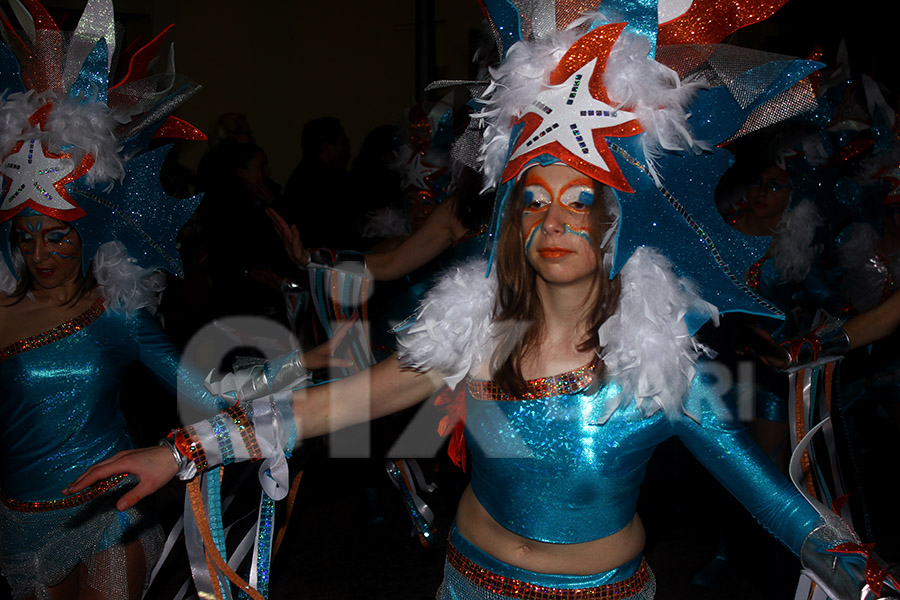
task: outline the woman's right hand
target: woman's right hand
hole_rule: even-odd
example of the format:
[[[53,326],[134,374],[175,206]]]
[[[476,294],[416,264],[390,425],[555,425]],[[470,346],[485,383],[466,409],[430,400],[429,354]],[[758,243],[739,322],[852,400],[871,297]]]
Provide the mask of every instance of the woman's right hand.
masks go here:
[[[79,492],[93,484],[118,474],[131,474],[137,476],[139,483],[120,498],[115,505],[118,510],[123,511],[135,505],[142,499],[160,489],[177,474],[178,467],[169,448],[164,446],[122,451],[110,458],[96,464],[87,470],[76,480],[63,490],[64,494],[69,495]]]
[[[293,262],[304,269],[310,262],[310,254],[303,244],[296,225],[289,225],[280,214],[271,207],[266,207],[265,212],[272,222],[277,234],[281,240],[285,251]]]

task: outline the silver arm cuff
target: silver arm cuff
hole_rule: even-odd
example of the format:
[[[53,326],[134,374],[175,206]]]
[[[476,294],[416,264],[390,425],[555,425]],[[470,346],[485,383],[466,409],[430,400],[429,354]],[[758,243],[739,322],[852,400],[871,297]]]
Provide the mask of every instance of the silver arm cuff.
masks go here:
[[[834,600],[860,600],[862,591],[866,584],[864,565],[847,559],[838,554],[831,553],[827,551],[842,543],[849,542],[859,543],[859,539],[851,528],[836,515],[829,515],[825,522],[813,530],[803,542],[800,552],[800,560],[804,569],[826,592],[828,596]]]
[[[159,445],[167,447],[171,452],[174,458],[178,468],[177,475],[180,480],[185,481],[192,479],[196,476],[197,472],[196,465],[187,457],[183,455],[177,450],[172,441],[167,438],[164,438],[159,441]]]
[[[783,370],[792,371],[823,361],[844,356],[850,351],[850,339],[843,327],[843,320],[834,320],[819,329],[810,332],[803,337],[781,344],[791,364]]]
[[[294,351],[284,357],[280,357],[235,373],[235,381],[242,381],[238,390],[238,402],[250,401],[287,388],[306,376],[308,372],[302,364],[299,351]]]

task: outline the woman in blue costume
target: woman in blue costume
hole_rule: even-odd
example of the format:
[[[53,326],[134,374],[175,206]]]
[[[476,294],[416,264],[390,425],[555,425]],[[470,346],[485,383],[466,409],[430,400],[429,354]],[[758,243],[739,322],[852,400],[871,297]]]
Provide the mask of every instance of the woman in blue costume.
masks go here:
[[[881,582],[864,580],[862,564],[829,549],[856,550],[854,532],[825,510],[820,514],[761,453],[714,391],[714,382],[694,369],[700,351],[689,328],[716,314],[688,279],[677,276],[661,250],[643,246],[635,237],[659,247],[674,241],[681,253],[701,262],[702,240],[646,236],[633,228],[645,217],[647,228],[698,226],[696,213],[681,222],[669,218],[667,202],[689,202],[667,157],[645,158],[638,133],[644,131],[647,150],[696,148],[685,126],[687,104],[710,96],[680,85],[674,73],[647,56],[650,44],[620,21],[595,15],[578,28],[556,33],[557,19],[539,7],[522,20],[536,39],[511,46],[503,67],[492,73],[497,83],[489,102],[484,171],[500,186],[498,206],[501,224],[493,236],[490,278],[482,261],[448,271],[423,302],[414,325],[401,337],[401,352],[365,372],[331,384],[274,395],[241,405],[239,419],[218,417],[171,433],[169,447],[126,452],[91,469],[67,490],[74,494],[91,482],[125,470],[140,475],[141,484],[117,503],[123,510],[176,475],[190,479],[197,471],[241,458],[270,458],[299,438],[311,437],[412,406],[444,385],[466,384],[466,430],[472,455],[472,483],[462,496],[450,540],[441,598],[653,598],[656,582],[642,555],[645,531],[634,509],[648,458],[657,444],[676,435],[839,599],[856,599],[865,585],[879,595]],[[695,231],[702,238],[728,229],[713,211]],[[733,298],[720,288],[717,300],[732,307],[751,296]],[[655,89],[617,87],[617,76]],[[712,187],[692,190],[712,207]],[[614,137],[619,158],[610,153]]]
[[[120,244],[104,248],[93,259],[98,268],[82,276],[81,239],[73,225],[38,213],[13,217],[14,255],[24,259],[25,269],[19,273],[19,286],[9,295],[0,295],[0,384],[4,388],[0,484],[2,491],[2,568],[17,597],[79,597],[93,593],[108,598],[139,598],[151,565],[157,560],[162,543],[161,530],[143,506],[116,515],[112,502],[134,480],[123,476],[106,480],[75,497],[64,497],[61,490],[73,476],[95,461],[132,446],[119,405],[119,394],[127,366],[137,361],[145,365],[174,396],[177,389],[208,410],[222,409],[225,403],[205,392],[199,378],[187,378],[179,366],[179,355],[153,316],[141,305],[160,289],[144,281],[152,273],[132,273],[130,283],[144,288],[145,298],[132,298],[129,306],[117,306],[108,286],[98,286],[97,276],[109,280],[109,266],[129,261]]]
[[[15,6],[15,14],[26,27],[19,31],[4,19],[3,43],[0,47],[0,101],[2,173],[0,296],[0,380],[3,408],[0,479],[0,564],[16,598],[139,598],[163,544],[159,526],[143,505],[117,514],[114,500],[135,483],[132,477],[109,478],[76,496],[64,497],[62,489],[84,466],[132,446],[120,408],[119,394],[127,366],[142,362],[174,395],[176,388],[211,413],[227,404],[203,390],[201,378],[189,379],[179,366],[179,355],[149,311],[155,307],[164,279],[160,269],[180,273],[174,236],[196,206],[197,199],[179,201],[163,193],[158,176],[166,152],[147,150],[152,137],[197,138],[199,133],[184,122],[174,129],[167,116],[197,88],[174,75],[150,76],[146,67],[162,41],[162,36],[134,53],[128,74],[112,86],[109,69],[116,44],[112,7],[108,2],[89,2],[75,32],[63,34],[43,7],[34,1]]]
[[[121,60],[130,67],[126,76],[111,86],[109,69],[116,42],[112,5],[104,0],[89,0],[76,31],[63,33],[41,5],[31,0],[14,8],[25,29],[17,32],[5,19],[0,55],[0,170],[3,176],[0,204],[0,394],[3,416],[0,432],[0,567],[16,598],[139,598],[163,544],[159,527],[143,505],[118,513],[114,501],[135,483],[134,477],[111,477],[75,496],[63,496],[62,489],[85,467],[132,446],[119,405],[125,370],[133,363],[144,364],[173,396],[177,391],[205,414],[219,411],[229,403],[206,392],[200,378],[180,368],[179,354],[152,314],[163,286],[163,271],[182,274],[174,237],[198,204],[199,198],[180,200],[163,193],[158,176],[168,148],[149,150],[151,139],[169,138],[203,139],[198,130],[168,115],[198,87],[171,72],[150,76],[146,69],[163,41],[163,35]]]

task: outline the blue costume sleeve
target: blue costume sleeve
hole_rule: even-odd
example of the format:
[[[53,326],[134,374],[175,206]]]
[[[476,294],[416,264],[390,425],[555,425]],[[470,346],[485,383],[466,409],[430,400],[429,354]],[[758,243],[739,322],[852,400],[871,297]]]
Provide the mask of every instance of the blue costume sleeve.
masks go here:
[[[701,374],[695,378],[684,407],[689,414],[673,418],[673,426],[677,435],[700,462],[727,488],[762,525],[797,555],[806,537],[822,520],[818,513],[796,490],[791,482],[783,475],[750,437],[745,427],[737,421],[735,414],[719,397],[707,380],[711,376]]]
[[[173,395],[179,393],[188,400],[193,407],[207,414],[211,415],[228,406],[226,401],[209,393],[203,385],[203,376],[181,365],[180,354],[156,319],[145,310],[141,310],[128,318],[129,326],[137,346],[138,360],[153,373],[157,380],[161,382],[167,391]]]

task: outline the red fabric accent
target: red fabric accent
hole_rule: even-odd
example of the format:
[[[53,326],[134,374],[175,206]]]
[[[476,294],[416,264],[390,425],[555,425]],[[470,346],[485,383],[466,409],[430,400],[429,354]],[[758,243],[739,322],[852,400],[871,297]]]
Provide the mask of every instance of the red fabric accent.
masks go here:
[[[451,435],[447,451],[452,462],[465,471],[466,467],[466,449],[464,432],[465,428],[466,409],[465,404],[465,390],[462,386],[455,390],[445,389],[434,398],[435,407],[444,407],[445,415],[438,424],[437,432],[443,437],[449,434]]]
[[[872,543],[865,543],[861,544],[853,543],[842,543],[828,550],[829,553],[837,554],[858,555],[865,558],[865,580],[876,597],[880,597],[884,583],[886,582],[896,590],[900,590],[898,583],[882,565],[870,555],[875,545]]]
[[[835,499],[832,503],[832,509],[836,515],[840,516],[843,508],[849,499],[849,494],[847,494]]]
[[[58,26],[43,6],[35,0],[21,0],[34,20],[35,29],[39,30],[60,31]]]
[[[170,25],[147,44],[137,51],[130,59],[128,71],[122,81],[111,87],[110,90],[114,89],[124,84],[140,79],[145,78],[151,61],[156,55],[165,37],[174,25]]]
[[[786,4],[787,0],[735,0],[731,2],[721,2],[717,0],[694,0],[690,7],[685,13],[669,21],[660,24],[657,39],[658,45],[719,43],[728,35],[739,29],[766,19]]]
[[[152,139],[167,138],[173,138],[190,140],[195,141],[204,141],[208,138],[203,132],[193,125],[183,120],[173,116],[169,116],[154,134]]]

